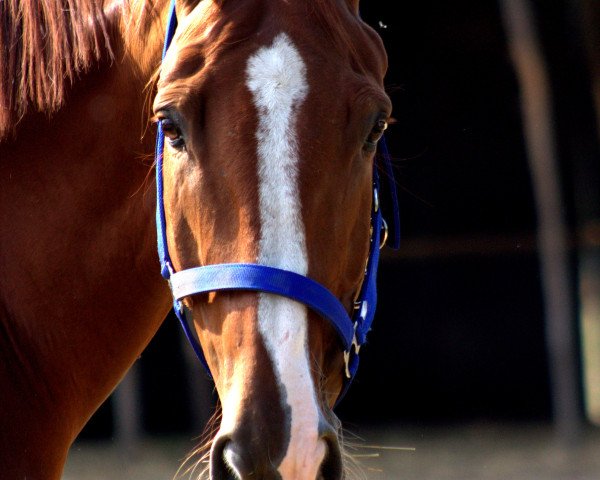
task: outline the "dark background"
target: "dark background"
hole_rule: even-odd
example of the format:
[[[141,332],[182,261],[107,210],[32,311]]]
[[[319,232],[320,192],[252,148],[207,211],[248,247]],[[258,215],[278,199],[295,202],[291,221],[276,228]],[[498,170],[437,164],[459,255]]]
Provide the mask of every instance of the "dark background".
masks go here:
[[[535,240],[536,218],[522,128],[519,89],[509,54],[497,1],[481,0],[399,2],[401,1],[363,1],[362,16],[381,34],[388,52],[390,66],[386,84],[393,102],[395,123],[386,134],[395,162],[400,195],[403,245],[397,253],[385,252],[380,266],[378,311],[368,343],[361,352],[361,368],[348,395],[336,411],[346,424],[432,423],[485,420],[510,421],[550,421],[551,402],[538,257]],[[532,2],[552,83],[565,209],[570,227],[575,232],[579,221],[575,186],[580,179],[573,156],[595,159],[585,178],[598,178],[598,151],[589,75],[580,38],[578,1]],[[144,431],[155,434],[193,432],[191,420],[193,400],[187,388],[179,326],[174,318],[168,318],[138,363],[142,388],[141,417]],[[82,436],[110,436],[114,407],[108,401],[91,421]],[[205,376],[199,365],[196,374]]]

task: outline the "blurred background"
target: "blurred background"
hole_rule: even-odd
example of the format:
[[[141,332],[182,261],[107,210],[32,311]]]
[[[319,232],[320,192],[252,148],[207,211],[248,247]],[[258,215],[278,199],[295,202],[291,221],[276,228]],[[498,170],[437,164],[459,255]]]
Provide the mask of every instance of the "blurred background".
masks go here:
[[[600,479],[600,437],[596,426],[600,424],[600,91],[600,2],[593,0],[473,0],[401,2],[363,0],[361,16],[379,32],[387,48],[390,64],[386,84],[394,105],[395,122],[387,131],[388,144],[395,160],[401,207],[402,243],[400,250],[384,252],[379,275],[379,306],[356,380],[337,412],[348,431],[347,438],[363,468],[365,478],[448,479],[483,478]],[[171,478],[212,412],[215,400],[211,383],[185,343],[175,318],[170,316],[117,391],[93,417],[72,450],[64,479]]]

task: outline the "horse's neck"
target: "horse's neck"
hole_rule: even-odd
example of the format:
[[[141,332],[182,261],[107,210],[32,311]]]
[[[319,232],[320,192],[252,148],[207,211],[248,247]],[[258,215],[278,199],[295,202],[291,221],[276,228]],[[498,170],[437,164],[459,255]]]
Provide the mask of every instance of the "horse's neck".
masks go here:
[[[151,165],[152,138],[139,142],[147,126],[145,78],[131,78],[132,65],[116,63],[104,66],[78,83],[69,94],[70,101],[50,121],[38,113],[23,119],[15,139],[0,146],[0,334],[0,463],[3,467],[3,478],[11,479],[11,467],[30,478],[56,478],[67,447],[99,404],[105,399],[154,334],[169,309],[169,292],[160,276],[156,252],[153,214],[154,198]]]

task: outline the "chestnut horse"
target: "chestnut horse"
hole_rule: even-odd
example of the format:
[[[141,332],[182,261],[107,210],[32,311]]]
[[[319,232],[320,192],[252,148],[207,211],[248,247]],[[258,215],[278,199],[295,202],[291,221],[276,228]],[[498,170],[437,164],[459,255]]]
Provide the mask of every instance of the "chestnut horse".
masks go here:
[[[0,2],[0,263],[0,469],[3,480],[47,480],[60,478],[70,444],[143,350],[171,308],[172,294],[161,276],[156,254],[155,195],[149,177],[153,136],[148,133],[148,96],[154,95],[154,115],[167,140],[161,160],[159,204],[164,205],[164,234],[172,272],[213,264],[258,264],[309,278],[323,286],[350,314],[364,282],[365,263],[380,235],[373,235],[373,164],[376,146],[392,110],[382,85],[387,61],[380,37],[360,19],[357,0],[177,0],[178,27],[164,61],[160,59],[169,10],[168,0],[5,0]],[[333,480],[344,477],[338,423],[332,409],[345,385],[350,347],[339,340],[339,329],[312,308],[283,296],[248,289],[210,289],[183,294],[177,301],[196,332],[222,404],[222,422],[212,446],[209,473],[211,479]]]

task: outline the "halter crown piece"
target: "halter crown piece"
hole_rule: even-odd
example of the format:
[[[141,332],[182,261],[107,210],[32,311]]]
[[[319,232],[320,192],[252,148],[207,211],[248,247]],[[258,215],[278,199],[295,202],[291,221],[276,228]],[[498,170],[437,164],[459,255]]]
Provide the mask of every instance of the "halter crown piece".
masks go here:
[[[175,272],[168,252],[163,194],[163,163],[164,135],[160,122],[158,128],[155,154],[157,195],[156,216],[158,252],[163,277],[168,280],[174,299],[174,311],[194,351],[210,375],[202,350],[187,320],[182,300],[185,296],[216,291],[259,291],[284,296],[304,304],[329,321],[338,334],[343,346],[346,369],[345,385],[338,401],[343,397],[357,371],[359,360],[358,354],[373,321],[377,299],[376,288],[376,279],[382,228],[387,232],[387,224],[383,219],[379,201],[379,177],[376,164],[373,171],[373,198],[371,216],[372,230],[368,260],[361,289],[355,303],[355,308],[351,317],[342,304],[328,289],[308,277],[289,271],[264,265],[235,263],[203,266]],[[400,235],[398,201],[390,156],[383,137],[379,144],[379,160],[389,182],[388,193],[393,219],[390,242],[393,248],[398,248]],[[164,58],[177,26],[175,0],[171,0],[166,34],[163,51]]]

